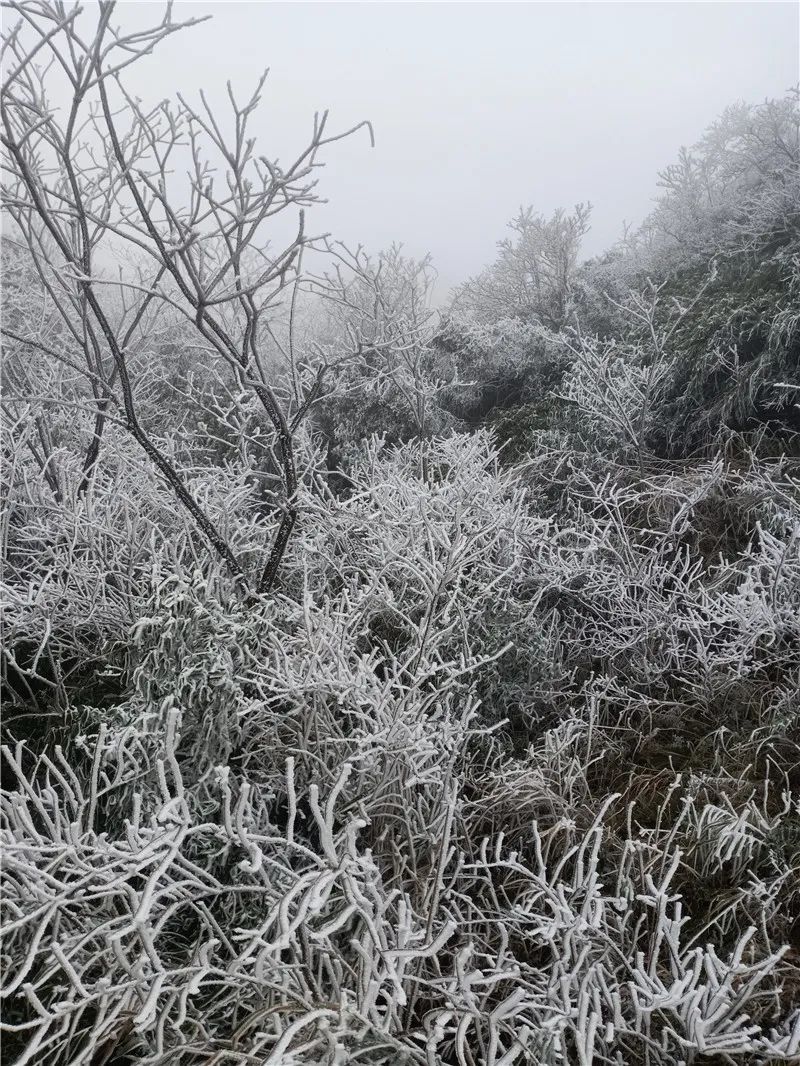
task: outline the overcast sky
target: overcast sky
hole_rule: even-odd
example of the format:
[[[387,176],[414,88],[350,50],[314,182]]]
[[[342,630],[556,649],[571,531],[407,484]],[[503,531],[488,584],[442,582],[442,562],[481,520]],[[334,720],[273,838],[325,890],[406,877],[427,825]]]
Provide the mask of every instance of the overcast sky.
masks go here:
[[[147,99],[207,89],[218,99],[228,77],[243,95],[266,65],[271,69],[256,129],[261,155],[287,157],[303,145],[315,110],[330,109],[332,127],[345,128],[367,117],[375,125],[376,147],[371,149],[365,132],[327,148],[319,189],[331,203],[311,213],[308,227],[376,251],[397,240],[415,257],[430,252],[440,276],[439,296],[490,261],[508,220],[522,203],[545,213],[584,199],[594,203],[593,224],[585,254],[601,251],[620,235],[623,221],[640,222],[657,192],[657,171],[673,160],[681,144],[691,144],[728,103],[780,95],[798,81],[799,9],[797,3],[544,3],[540,4],[392,3],[202,3],[186,0],[176,5],[176,16],[213,15],[212,19],[169,40],[136,73],[135,91]],[[153,16],[154,5],[121,3],[118,22]]]

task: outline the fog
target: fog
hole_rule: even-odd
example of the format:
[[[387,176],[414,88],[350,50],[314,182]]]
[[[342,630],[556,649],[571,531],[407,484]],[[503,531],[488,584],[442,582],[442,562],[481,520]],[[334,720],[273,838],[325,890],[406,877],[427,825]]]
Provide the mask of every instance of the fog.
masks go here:
[[[673,160],[680,145],[692,143],[728,103],[779,95],[798,80],[798,6],[790,3],[648,4],[277,4],[235,3],[179,3],[177,16],[212,18],[165,43],[155,58],[131,71],[136,89],[145,97],[205,89],[219,98],[229,77],[240,92],[250,91],[263,67],[270,66],[258,128],[261,150],[272,157],[287,155],[302,142],[316,110],[330,109],[332,128],[346,128],[367,117],[375,124],[375,150],[364,133],[327,149],[319,188],[330,204],[318,209],[310,225],[374,250],[399,240],[413,256],[431,252],[440,275],[439,294],[488,262],[509,218],[522,202],[544,212],[582,200],[592,201],[595,214],[585,253],[596,254],[619,236],[624,222],[640,222],[657,190],[657,171]],[[121,6],[122,19],[151,18],[152,4]]]

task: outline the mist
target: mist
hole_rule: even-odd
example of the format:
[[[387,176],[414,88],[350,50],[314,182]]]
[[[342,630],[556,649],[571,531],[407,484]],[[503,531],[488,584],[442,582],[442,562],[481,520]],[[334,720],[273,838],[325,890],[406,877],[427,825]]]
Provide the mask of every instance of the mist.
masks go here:
[[[586,200],[593,204],[592,226],[584,244],[584,255],[596,255],[621,236],[624,223],[639,224],[653,205],[658,171],[674,160],[680,145],[691,145],[726,106],[739,100],[752,103],[779,96],[798,82],[799,8],[793,3],[347,4],[178,3],[175,16],[209,19],[164,45],[158,56],[131,69],[131,82],[146,100],[173,96],[178,90],[195,98],[202,86],[211,100],[223,101],[227,78],[244,97],[266,66],[270,68],[256,132],[261,153],[288,159],[311,127],[314,111],[330,110],[331,129],[345,129],[366,118],[374,124],[376,148],[364,134],[330,147],[321,159],[320,192],[329,202],[311,213],[310,228],[375,252],[399,240],[414,258],[430,253],[439,274],[438,300],[490,260],[510,218],[522,204],[545,214]],[[128,25],[145,19],[148,6],[127,3],[119,7],[118,20]]]

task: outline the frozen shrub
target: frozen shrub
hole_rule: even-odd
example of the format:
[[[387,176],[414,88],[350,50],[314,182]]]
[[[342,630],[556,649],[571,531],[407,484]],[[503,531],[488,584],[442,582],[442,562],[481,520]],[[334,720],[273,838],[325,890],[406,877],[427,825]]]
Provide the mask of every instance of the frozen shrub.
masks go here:
[[[271,1062],[480,1063],[693,1063],[713,1055],[750,1063],[790,1061],[800,1048],[800,1017],[783,994],[798,978],[786,941],[796,905],[798,798],[780,782],[779,715],[761,707],[773,785],[749,791],[712,763],[649,789],[646,725],[667,710],[696,715],[700,692],[768,669],[791,672],[795,557],[790,530],[776,511],[751,553],[709,572],[669,546],[722,475],[713,465],[693,480],[685,475],[652,476],[645,486],[575,475],[569,514],[540,518],[483,434],[427,442],[428,477],[422,476],[417,443],[391,449],[374,440],[362,454],[343,498],[309,487],[301,501],[302,530],[287,555],[285,593],[257,603],[245,603],[218,572],[163,575],[130,633],[131,692],[113,708],[82,711],[83,735],[37,759],[11,744],[6,754],[5,824],[6,1039],[25,1062],[87,1062],[114,1049],[139,1063],[198,1062],[213,1053]],[[518,663],[506,679],[502,671],[532,647],[549,664],[528,693],[547,691],[561,722],[532,729],[523,754],[511,757],[497,708],[527,695]],[[594,663],[594,674],[567,669],[578,648]],[[637,507],[653,515],[650,533],[634,532]],[[774,599],[780,633],[759,621]],[[640,776],[629,790],[625,770]]]

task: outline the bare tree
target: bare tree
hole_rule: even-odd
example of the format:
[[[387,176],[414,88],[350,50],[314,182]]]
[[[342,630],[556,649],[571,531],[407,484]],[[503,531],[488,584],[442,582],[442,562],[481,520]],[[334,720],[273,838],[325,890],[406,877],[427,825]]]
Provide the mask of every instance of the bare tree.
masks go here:
[[[515,236],[498,242],[498,256],[495,263],[457,289],[453,303],[455,314],[466,313],[481,322],[517,317],[540,322],[547,327],[557,331],[565,324],[574,273],[577,265],[581,242],[589,227],[590,204],[578,204],[571,215],[560,209],[548,219],[529,208],[521,208],[519,214],[508,224]]]
[[[407,433],[424,442],[439,428],[434,410],[436,397],[445,383],[437,378],[432,342],[439,325],[439,316],[431,304],[436,276],[429,257],[417,260],[403,255],[401,245],[394,245],[372,257],[360,246],[352,250],[340,242],[328,242],[327,249],[334,265],[325,274],[311,278],[312,291],[324,301],[338,346],[343,349],[349,370],[338,382],[340,394],[348,390],[358,393],[361,404],[381,411],[380,425],[407,426]],[[422,477],[427,478],[428,465],[424,444],[420,450]],[[379,428],[367,421],[366,430]]]
[[[94,25],[85,25],[79,8],[48,0],[18,0],[4,5],[19,18],[6,35],[3,48],[2,144],[5,151],[4,206],[50,300],[66,326],[67,343],[52,349],[36,335],[3,328],[11,340],[38,348],[56,360],[81,364],[89,389],[81,405],[93,418],[93,432],[85,457],[83,490],[87,492],[99,462],[104,428],[113,410],[168,484],[199,530],[245,588],[252,585],[226,538],[193,495],[172,457],[165,453],[145,427],[137,402],[137,380],[129,356],[148,318],[166,309],[183,323],[187,345],[202,349],[226,370],[243,393],[256,396],[276,438],[281,470],[280,522],[254,590],[260,594],[271,590],[297,518],[294,432],[312,396],[294,396],[266,366],[262,348],[272,308],[296,285],[302,249],[311,242],[305,231],[304,210],[318,201],[316,174],[320,149],[364,126],[329,136],[327,112],[315,115],[310,139],[287,167],[257,152],[250,129],[267,73],[247,101],[239,102],[228,83],[229,114],[218,114],[201,91],[199,106],[181,97],[149,109],[125,87],[125,73],[171,35],[202,20],[173,21],[170,4],[159,23],[130,33],[113,27],[114,2],[99,3]],[[273,250],[265,232],[278,215],[292,221],[293,236]],[[131,263],[111,279],[103,272],[110,262]]]

